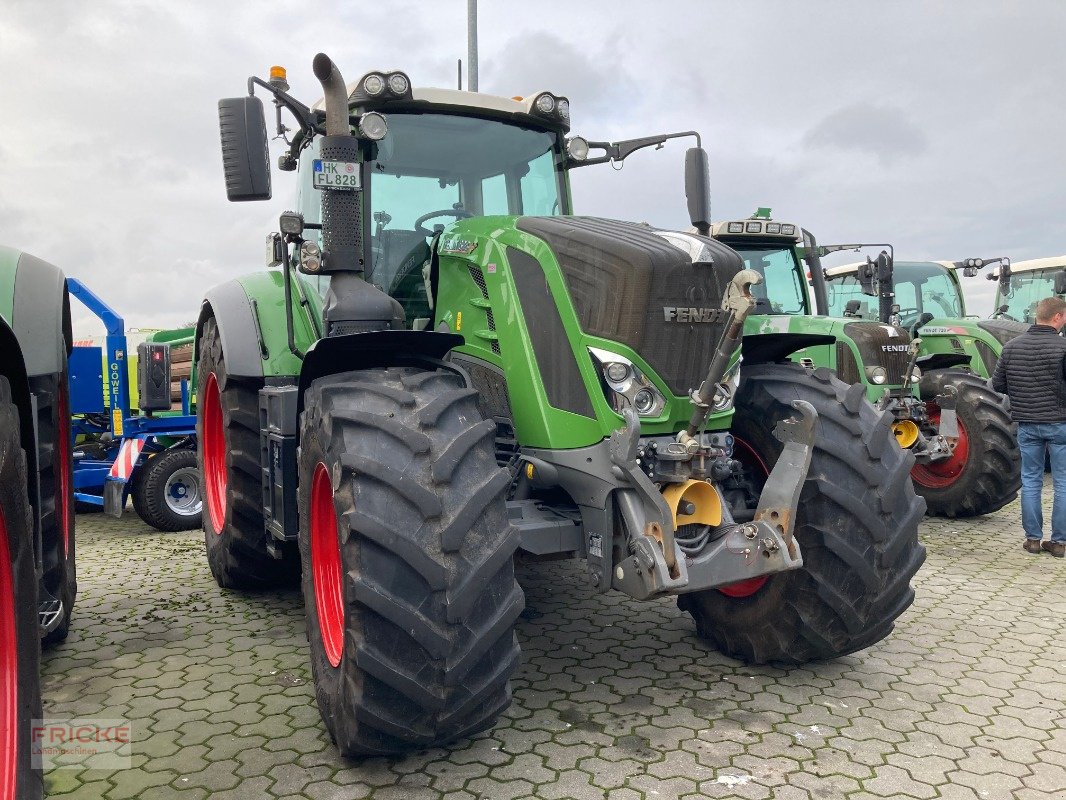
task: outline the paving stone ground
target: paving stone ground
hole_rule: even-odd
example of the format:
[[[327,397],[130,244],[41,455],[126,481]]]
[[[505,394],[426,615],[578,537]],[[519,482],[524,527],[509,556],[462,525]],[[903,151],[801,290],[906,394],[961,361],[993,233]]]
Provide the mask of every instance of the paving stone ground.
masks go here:
[[[617,594],[593,595],[573,562],[521,566],[529,606],[518,628],[525,658],[514,683],[515,703],[494,730],[451,748],[402,758],[344,762],[322,729],[310,680],[302,603],[297,591],[251,594],[219,591],[207,570],[201,533],[160,535],[136,519],[83,514],[77,521],[80,596],[69,641],[45,655],[43,689],[48,716],[128,718],[134,731],[132,768],[118,771],[54,770],[46,777],[50,796],[91,799],[152,798],[403,798],[524,798],[620,800],[714,797],[769,798],[946,798],[950,800],[1033,800],[1066,796],[1066,560],[1023,554],[1017,502],[994,515],[965,521],[927,520],[921,528],[929,559],[916,578],[916,601],[887,640],[861,653],[830,663],[795,669],[749,667],[719,655],[695,638],[693,624],[671,601],[635,602]]]

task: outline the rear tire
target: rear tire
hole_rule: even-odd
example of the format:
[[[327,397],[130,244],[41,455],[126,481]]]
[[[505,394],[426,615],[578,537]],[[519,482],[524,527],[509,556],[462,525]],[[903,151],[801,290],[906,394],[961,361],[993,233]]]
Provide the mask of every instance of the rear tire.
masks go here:
[[[72,463],[72,444],[70,430],[68,375],[64,372],[31,379],[31,390],[36,394],[38,403],[38,477],[41,497],[42,583],[47,592],[62,601],[63,611],[59,624],[42,638],[42,646],[47,647],[67,639],[77,594]]]
[[[12,400],[10,386],[6,378],[0,376],[0,798],[40,798],[44,793],[41,772],[32,768],[30,749],[32,720],[43,717],[40,690],[40,645],[37,609],[37,585],[33,548],[34,531],[27,489],[27,462],[19,440],[20,419]]]
[[[912,471],[916,491],[926,499],[930,516],[967,517],[992,513],[1016,498],[1021,486],[1021,458],[1016,439],[1017,427],[1010,417],[1007,397],[989,389],[984,378],[960,371],[944,370],[923,375],[920,385],[921,397],[926,401],[932,420],[939,421],[939,409],[932,400],[950,384],[958,390],[956,411],[960,429],[960,441],[952,458],[928,464],[916,464]]]
[[[520,659],[514,624],[525,603],[512,566],[519,534],[508,522],[505,503],[508,474],[497,466],[493,446],[495,426],[479,416],[474,392],[454,372],[395,368],[344,373],[316,380],[305,394],[299,454],[302,579],[317,700],[322,718],[334,742],[345,756],[399,753],[443,744],[490,728],[511,701],[509,679]]]
[[[202,518],[207,556],[211,571],[220,587],[239,589],[263,589],[294,583],[299,566],[294,552],[286,552],[283,559],[275,559],[268,551],[262,506],[258,398],[262,380],[235,377],[228,374],[217,323],[212,316],[205,323],[198,347],[197,439],[197,458],[205,497]]]
[[[925,550],[918,542],[917,529],[925,509],[924,501],[915,495],[909,474],[914,457],[900,449],[891,431],[889,417],[866,401],[862,384],[849,387],[824,368],[812,372],[793,364],[768,364],[742,368],[732,432],[743,444],[734,449],[740,459],[742,446],[771,470],[783,447],[771,433],[778,420],[794,415],[792,400],[809,401],[819,413],[809,475],[802,489],[796,516],[795,534],[805,564],[802,568],[769,576],[764,583],[682,595],[678,604],[693,615],[698,633],[726,654],[750,663],[778,662],[795,664],[835,658],[866,648],[890,634],[895,619],[911,604],[914,594],[909,582],[924,560]]]
[[[163,452],[153,456],[139,469],[141,479],[133,483],[131,492],[134,508],[143,521],[162,532],[172,532],[195,529],[201,526],[202,484],[198,477],[199,469],[196,452],[188,449],[178,449]]]

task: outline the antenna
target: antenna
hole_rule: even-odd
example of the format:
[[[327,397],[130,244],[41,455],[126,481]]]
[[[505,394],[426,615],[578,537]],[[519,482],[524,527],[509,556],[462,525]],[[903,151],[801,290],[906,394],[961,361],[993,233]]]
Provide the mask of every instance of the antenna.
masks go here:
[[[461,91],[462,89],[462,59],[457,59],[457,89]]]
[[[477,34],[477,0],[467,0],[468,61],[467,75],[468,91],[478,92],[478,57]]]

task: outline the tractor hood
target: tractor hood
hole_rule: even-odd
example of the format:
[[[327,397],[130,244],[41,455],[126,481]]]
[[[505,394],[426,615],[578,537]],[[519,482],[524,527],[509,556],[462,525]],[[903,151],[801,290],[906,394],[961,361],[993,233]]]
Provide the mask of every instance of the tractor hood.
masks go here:
[[[585,334],[624,344],[640,354],[677,396],[700,386],[724,328],[726,316],[721,307],[727,284],[744,267],[740,256],[727,246],[707,237],[658,230],[645,225],[597,218],[563,216],[559,217],[519,217],[516,228],[543,241],[550,248],[562,272],[579,325]],[[523,309],[528,318],[536,322],[536,309]]]
[[[1009,320],[996,319],[978,321],[978,326],[989,333],[1001,344],[1005,344],[1012,339],[1021,334],[1026,332],[1031,326],[1026,323]]]

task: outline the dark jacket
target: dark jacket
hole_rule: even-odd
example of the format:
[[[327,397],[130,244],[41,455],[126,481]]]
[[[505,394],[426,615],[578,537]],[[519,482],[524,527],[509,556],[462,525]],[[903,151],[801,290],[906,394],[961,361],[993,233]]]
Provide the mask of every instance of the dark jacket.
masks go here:
[[[1005,345],[991,380],[994,389],[1009,396],[1012,418],[1018,423],[1051,423],[1066,422],[1066,339],[1059,335],[1052,326],[1035,324],[1026,332],[1011,340]]]

